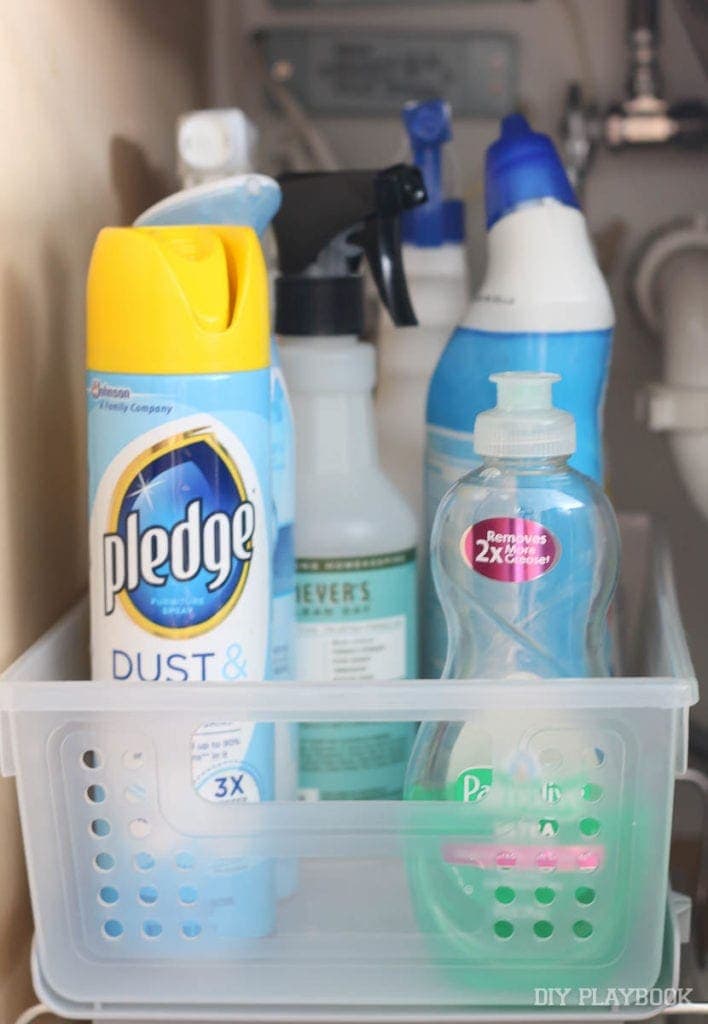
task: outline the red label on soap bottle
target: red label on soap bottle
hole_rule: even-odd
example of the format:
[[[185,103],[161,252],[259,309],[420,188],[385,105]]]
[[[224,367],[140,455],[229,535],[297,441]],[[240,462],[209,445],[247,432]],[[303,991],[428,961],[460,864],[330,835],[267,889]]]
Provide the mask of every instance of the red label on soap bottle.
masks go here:
[[[492,517],[470,526],[463,534],[460,543],[460,549],[463,559],[470,568],[484,577],[501,582],[527,582],[537,579],[552,569],[560,558],[561,550],[560,543],[548,529],[538,522],[514,517]]]

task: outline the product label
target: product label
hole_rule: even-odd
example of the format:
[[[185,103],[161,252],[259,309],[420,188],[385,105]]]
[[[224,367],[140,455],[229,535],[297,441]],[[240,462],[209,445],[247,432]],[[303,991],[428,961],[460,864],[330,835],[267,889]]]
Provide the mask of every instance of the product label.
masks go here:
[[[460,551],[463,559],[470,568],[484,577],[501,582],[521,583],[534,580],[553,569],[560,556],[560,544],[551,532],[538,522],[514,517],[492,517],[470,526],[460,538]]]
[[[415,550],[411,550],[366,558],[328,559],[299,559],[297,563],[297,650],[298,674],[301,679],[339,681],[407,678],[415,671]]]
[[[455,800],[462,802],[470,802],[475,803],[484,799],[490,792],[493,781],[493,768],[489,766],[468,768],[459,773],[455,786]]]
[[[272,796],[271,788],[263,778],[257,767],[263,760],[264,750],[260,749],[268,739],[267,734],[272,727],[257,728],[255,723],[222,722],[205,724],[196,731],[192,738],[192,777],[195,789],[205,799],[213,803],[234,802],[259,802]]]
[[[315,680],[365,680],[405,678],[407,622],[404,615],[355,623],[301,623],[298,628],[297,657],[308,678]]]
[[[192,385],[191,378],[106,375],[110,380],[89,378],[91,520],[90,525],[93,671],[95,677],[123,680],[260,680],[266,677],[270,621],[270,537],[265,510],[270,506],[269,481],[268,371],[201,378]],[[262,418],[247,409],[254,404],[252,394],[243,412],[234,412],[247,376],[253,388],[262,390]]]
[[[151,633],[168,638],[198,636],[207,632],[227,616],[243,593],[253,553],[253,540],[256,526],[254,503],[248,500],[242,475],[212,429],[194,428],[168,437],[152,445],[125,468],[114,491],[109,521],[102,537],[103,612],[108,617],[114,615],[119,598],[128,616]]]
[[[415,550],[409,550],[363,558],[297,560],[297,658],[299,679],[314,681],[379,680],[410,678],[416,676],[416,589]],[[308,799],[399,798],[402,790],[404,774],[414,734],[414,723],[303,723],[300,728],[300,798]]]

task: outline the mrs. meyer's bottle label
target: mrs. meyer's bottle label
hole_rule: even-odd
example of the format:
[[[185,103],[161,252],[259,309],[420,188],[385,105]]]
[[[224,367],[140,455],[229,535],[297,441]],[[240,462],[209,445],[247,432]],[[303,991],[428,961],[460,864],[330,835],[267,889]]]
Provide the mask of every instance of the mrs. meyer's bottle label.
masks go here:
[[[312,559],[297,560],[297,654],[299,679],[315,681],[381,680],[411,678],[416,675],[416,574],[415,549],[367,557]],[[300,730],[300,799],[383,799],[400,797],[414,730],[414,723],[302,723]]]

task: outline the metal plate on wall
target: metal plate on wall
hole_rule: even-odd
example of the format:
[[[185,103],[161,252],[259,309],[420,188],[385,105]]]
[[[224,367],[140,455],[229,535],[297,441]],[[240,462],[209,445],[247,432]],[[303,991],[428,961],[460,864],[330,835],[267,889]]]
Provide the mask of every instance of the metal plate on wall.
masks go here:
[[[278,64],[278,73],[311,112],[324,115],[352,115],[375,116],[398,113],[403,103],[413,98],[443,97],[451,103],[456,116],[499,117],[514,109],[517,97],[518,58],[516,37],[512,34],[499,32],[417,33],[290,29],[266,31],[264,35],[267,59],[271,67]]]

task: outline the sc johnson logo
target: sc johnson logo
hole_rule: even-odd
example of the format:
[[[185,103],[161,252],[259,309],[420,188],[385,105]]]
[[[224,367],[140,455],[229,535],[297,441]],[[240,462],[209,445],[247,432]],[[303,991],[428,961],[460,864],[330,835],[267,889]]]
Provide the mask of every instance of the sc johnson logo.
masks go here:
[[[152,635],[175,639],[188,639],[209,631],[225,619],[237,603],[244,590],[253,553],[255,511],[235,463],[210,432],[195,430],[172,437],[146,451],[125,470],[116,487],[108,530],[103,537],[104,613],[111,616],[119,600],[132,620]]]
[[[131,390],[126,387],[118,387],[106,384],[95,378],[91,381],[90,389],[90,393],[93,399],[103,398],[120,399],[127,399],[131,397]]]

